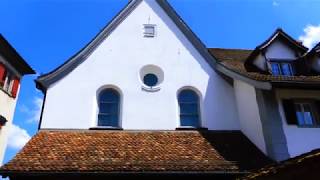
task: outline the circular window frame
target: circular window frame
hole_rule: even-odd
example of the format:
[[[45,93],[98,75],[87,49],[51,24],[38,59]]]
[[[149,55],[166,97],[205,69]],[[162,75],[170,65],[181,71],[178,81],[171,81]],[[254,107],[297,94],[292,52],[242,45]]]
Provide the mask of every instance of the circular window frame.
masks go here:
[[[159,79],[157,75],[153,73],[148,73],[144,75],[143,80],[144,85],[148,86],[149,87],[155,87],[158,83]],[[151,82],[148,82],[149,81]]]
[[[155,92],[160,90],[161,88],[161,84],[163,83],[164,77],[164,73],[161,68],[155,65],[146,65],[142,67],[139,72],[140,81],[142,85],[141,86],[142,90],[149,92]],[[144,77],[148,74],[152,74],[156,76],[157,77],[157,81],[156,85],[152,86],[148,86],[148,85],[144,83]]]

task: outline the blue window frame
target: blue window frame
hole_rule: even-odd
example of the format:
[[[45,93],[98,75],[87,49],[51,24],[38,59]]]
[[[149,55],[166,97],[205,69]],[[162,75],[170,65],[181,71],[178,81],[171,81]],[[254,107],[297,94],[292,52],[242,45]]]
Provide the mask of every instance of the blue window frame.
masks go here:
[[[150,87],[156,86],[158,82],[158,77],[154,74],[148,73],[150,74],[146,74],[143,79],[145,85],[146,85]]]
[[[281,63],[282,75],[286,75],[290,76],[293,75],[291,64],[287,63]]]
[[[281,72],[280,67],[278,63],[271,63],[271,69],[272,67],[271,71],[272,69],[272,74],[275,75],[281,75]]]
[[[119,121],[120,101],[120,96],[118,92],[112,89],[106,89],[102,91],[99,96],[99,107],[98,122],[98,126],[102,126],[117,127],[119,126]]]
[[[281,75],[290,76],[294,75],[293,69],[291,64],[289,63],[272,62],[271,65],[272,76],[273,75]]]
[[[179,105],[180,111],[180,125],[183,127],[198,127],[200,126],[199,109],[199,98],[197,94],[194,91],[190,90],[184,90],[179,93],[178,98]]]
[[[312,104],[310,103],[295,103],[296,117],[297,117],[298,125],[301,126],[313,126],[317,125],[317,122],[315,120],[314,113],[312,111]]]

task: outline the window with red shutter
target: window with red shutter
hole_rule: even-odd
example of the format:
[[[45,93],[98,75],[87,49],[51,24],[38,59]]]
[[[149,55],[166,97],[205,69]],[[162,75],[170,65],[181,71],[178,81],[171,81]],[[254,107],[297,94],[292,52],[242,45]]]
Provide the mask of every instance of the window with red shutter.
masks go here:
[[[6,77],[6,70],[5,66],[1,63],[0,64],[0,86],[3,87]]]
[[[19,78],[15,77],[13,81],[12,89],[11,94],[14,98],[17,96],[17,92],[19,87],[19,82],[20,84]]]

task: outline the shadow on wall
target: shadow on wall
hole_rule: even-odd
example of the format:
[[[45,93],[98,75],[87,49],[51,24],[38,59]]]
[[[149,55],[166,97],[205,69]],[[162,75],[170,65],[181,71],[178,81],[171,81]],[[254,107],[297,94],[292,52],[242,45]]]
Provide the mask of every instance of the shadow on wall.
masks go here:
[[[239,131],[200,131],[200,133],[210,144],[218,153],[221,156],[228,161],[235,162],[239,169],[243,171],[253,170],[258,169],[270,164],[275,163],[266,156],[249,140]]]

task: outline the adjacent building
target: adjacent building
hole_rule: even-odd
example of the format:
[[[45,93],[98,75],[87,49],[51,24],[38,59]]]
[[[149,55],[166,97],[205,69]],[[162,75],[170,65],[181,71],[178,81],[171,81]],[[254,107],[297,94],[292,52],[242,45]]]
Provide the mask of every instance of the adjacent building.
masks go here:
[[[254,170],[274,162],[279,162],[320,147],[319,134],[319,94],[320,80],[318,47],[310,51],[279,28],[264,42],[253,50],[206,48],[165,0],[133,0],[84,48],[62,65],[51,72],[40,76],[36,81],[37,86],[45,95],[39,131],[14,159],[0,169],[0,175],[14,179],[89,179],[102,179],[112,176],[130,177],[137,176],[197,176],[214,178],[231,179],[245,175]]]
[[[17,99],[19,92],[20,86],[20,82],[23,76],[27,74],[34,74],[34,71],[6,40],[0,33],[0,165],[2,163],[7,142],[7,139],[10,127],[12,123],[14,113]]]

